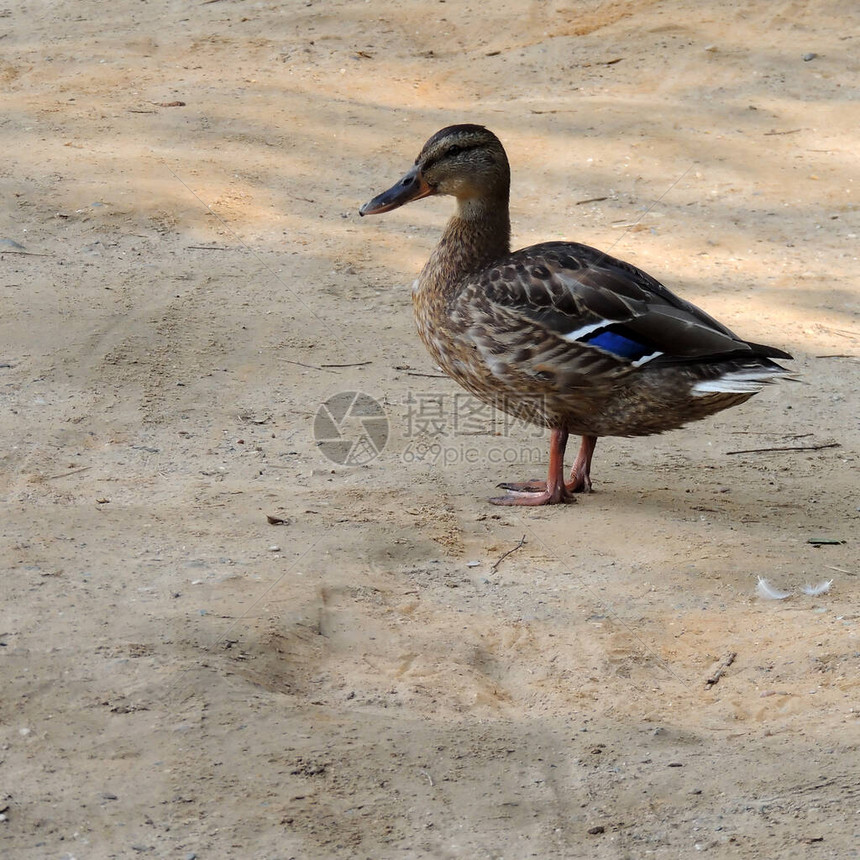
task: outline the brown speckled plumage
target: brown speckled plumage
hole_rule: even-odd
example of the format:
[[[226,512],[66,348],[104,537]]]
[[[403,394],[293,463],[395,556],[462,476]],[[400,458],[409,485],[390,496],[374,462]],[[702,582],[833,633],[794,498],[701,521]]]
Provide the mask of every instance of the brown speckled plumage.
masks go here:
[[[548,481],[503,485],[509,494],[493,501],[500,504],[540,504],[570,501],[572,492],[591,489],[590,463],[597,437],[648,435],[674,429],[747,400],[767,382],[788,372],[770,359],[791,357],[778,349],[747,342],[637,268],[582,244],[552,241],[510,253],[509,187],[510,171],[504,149],[494,134],[477,125],[445,127],[427,141],[411,170],[397,184],[362,207],[361,214],[376,214],[435,193],[455,196],[458,208],[417,280],[413,296],[418,333],[432,355],[446,373],[482,401],[553,431]],[[562,481],[564,447],[569,433],[584,437],[569,483]]]

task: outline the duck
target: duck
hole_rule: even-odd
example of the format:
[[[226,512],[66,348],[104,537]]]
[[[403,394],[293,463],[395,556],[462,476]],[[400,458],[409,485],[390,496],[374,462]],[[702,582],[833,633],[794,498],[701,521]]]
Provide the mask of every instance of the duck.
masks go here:
[[[592,489],[591,463],[598,438],[647,436],[673,430],[745,402],[770,383],[791,373],[773,359],[792,359],[786,351],[745,340],[634,265],[578,242],[550,241],[511,251],[510,198],[511,171],[505,149],[497,136],[482,125],[468,123],[448,126],[429,137],[409,170],[394,185],[359,208],[360,216],[381,214],[435,194],[455,197],[456,210],[412,288],[413,308],[419,336],[439,367],[473,396],[514,417],[550,430],[548,478],[497,484],[506,494],[489,499],[492,504],[533,506],[569,503]],[[569,477],[565,480],[565,451],[570,434],[582,438]]]

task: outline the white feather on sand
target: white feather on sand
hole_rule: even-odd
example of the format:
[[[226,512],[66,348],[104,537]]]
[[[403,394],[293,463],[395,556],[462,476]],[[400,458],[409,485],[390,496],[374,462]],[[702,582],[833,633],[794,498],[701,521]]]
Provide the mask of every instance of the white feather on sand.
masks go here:
[[[816,596],[827,592],[830,590],[833,580],[823,581],[815,585],[807,584],[802,587],[802,590],[805,595]]]
[[[791,596],[791,591],[783,591],[771,585],[767,579],[759,577],[756,589],[758,596],[764,599],[773,600],[782,600]]]

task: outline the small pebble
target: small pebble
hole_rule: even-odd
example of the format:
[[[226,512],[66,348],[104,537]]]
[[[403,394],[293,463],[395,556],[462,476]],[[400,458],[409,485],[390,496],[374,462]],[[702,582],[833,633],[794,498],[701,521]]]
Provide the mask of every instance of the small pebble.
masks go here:
[[[605,826],[601,825],[597,825],[590,828],[586,831],[590,835],[597,835],[605,833]]]
[[[804,62],[808,62],[818,57],[818,54],[814,52],[811,52],[804,54],[802,58]]]
[[[277,545],[272,545],[268,548],[270,552],[280,552],[281,548]]]

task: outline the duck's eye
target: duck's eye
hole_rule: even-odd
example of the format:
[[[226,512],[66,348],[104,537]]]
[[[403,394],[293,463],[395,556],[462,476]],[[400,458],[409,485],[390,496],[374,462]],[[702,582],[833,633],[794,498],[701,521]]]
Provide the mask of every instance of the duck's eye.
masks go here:
[[[458,155],[462,151],[462,147],[458,145],[452,145],[447,148],[446,153],[446,157],[452,157]]]

